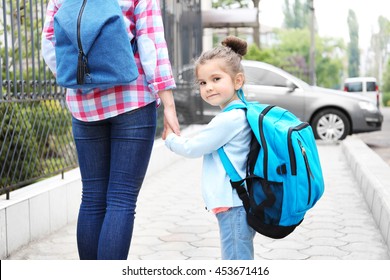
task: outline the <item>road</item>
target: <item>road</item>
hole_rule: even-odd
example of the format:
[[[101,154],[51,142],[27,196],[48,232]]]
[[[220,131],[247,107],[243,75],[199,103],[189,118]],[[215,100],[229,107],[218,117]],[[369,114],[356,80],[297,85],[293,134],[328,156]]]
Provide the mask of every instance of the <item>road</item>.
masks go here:
[[[363,133],[356,135],[359,137],[374,151],[386,162],[390,165],[390,107],[382,107],[381,110],[384,116],[384,121],[382,125],[382,130],[377,132]]]

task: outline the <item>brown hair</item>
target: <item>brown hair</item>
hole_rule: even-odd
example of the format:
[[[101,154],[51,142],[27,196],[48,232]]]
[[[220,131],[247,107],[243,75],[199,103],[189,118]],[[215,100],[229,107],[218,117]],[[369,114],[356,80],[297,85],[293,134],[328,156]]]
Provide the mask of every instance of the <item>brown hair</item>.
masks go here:
[[[221,42],[221,46],[218,46],[208,51],[203,52],[200,56],[195,62],[195,75],[197,75],[198,66],[206,63],[207,61],[215,59],[221,59],[225,62],[225,66],[224,70],[228,73],[233,77],[240,72],[244,73],[241,63],[242,57],[246,54],[247,50],[247,43],[246,41],[234,36],[228,36]]]

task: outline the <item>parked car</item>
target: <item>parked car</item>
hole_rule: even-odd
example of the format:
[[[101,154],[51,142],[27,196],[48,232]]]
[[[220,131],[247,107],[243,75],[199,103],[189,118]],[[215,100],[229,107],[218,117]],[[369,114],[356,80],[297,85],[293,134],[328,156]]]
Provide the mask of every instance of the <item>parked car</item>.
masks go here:
[[[368,132],[381,130],[383,116],[377,106],[368,98],[361,95],[346,95],[345,92],[312,86],[279,68],[263,62],[244,60],[242,61],[246,78],[244,89],[247,100],[268,104],[276,105],[287,109],[292,112],[302,120],[311,124],[316,138],[326,140],[342,140],[348,135],[355,133]],[[183,124],[194,123],[206,123],[221,110],[217,107],[212,107],[201,99],[198,88],[194,83],[193,66],[188,66],[179,73],[177,81],[178,87],[174,92],[179,119]]]
[[[379,88],[377,84],[376,78],[372,77],[352,77],[354,78],[349,78],[345,79],[344,84],[344,90],[345,92],[349,92],[355,94],[362,94],[368,97],[379,106],[380,106],[380,102],[381,100],[380,95]]]

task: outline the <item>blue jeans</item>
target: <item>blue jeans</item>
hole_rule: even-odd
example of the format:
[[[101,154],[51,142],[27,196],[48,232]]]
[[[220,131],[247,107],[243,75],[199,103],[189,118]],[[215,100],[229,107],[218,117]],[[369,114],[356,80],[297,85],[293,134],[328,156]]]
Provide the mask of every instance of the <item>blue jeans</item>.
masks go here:
[[[76,145],[82,181],[82,200],[79,212],[77,227],[77,242],[80,259],[118,259],[123,260],[127,259],[132,236],[136,203],[137,199],[148,165],[153,145],[156,127],[156,104],[154,102],[144,107],[105,120],[93,122],[83,122],[73,118],[73,134]]]
[[[246,219],[246,214],[245,210],[243,206],[239,207],[235,207],[231,208],[227,211],[219,213],[216,215],[219,225],[221,244],[222,260],[254,260],[254,254],[253,241],[256,231],[249,226]]]

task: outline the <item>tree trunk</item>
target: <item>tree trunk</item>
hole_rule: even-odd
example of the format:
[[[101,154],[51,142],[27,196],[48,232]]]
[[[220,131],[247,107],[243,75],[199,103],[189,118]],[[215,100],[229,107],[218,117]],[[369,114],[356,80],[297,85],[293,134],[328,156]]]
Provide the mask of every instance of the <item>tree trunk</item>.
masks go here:
[[[259,4],[260,0],[253,0],[254,6],[257,10],[256,21],[256,25],[253,29],[253,38],[254,42],[257,46],[259,48],[261,47],[260,36],[260,31],[259,14]]]

